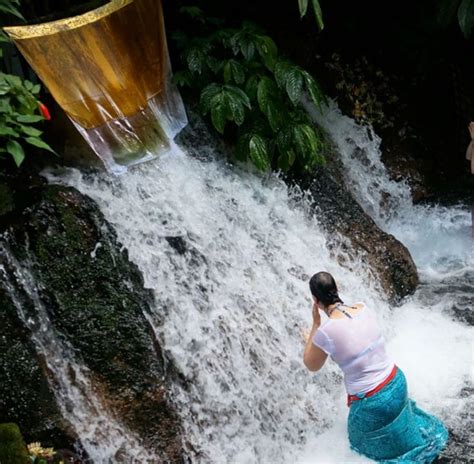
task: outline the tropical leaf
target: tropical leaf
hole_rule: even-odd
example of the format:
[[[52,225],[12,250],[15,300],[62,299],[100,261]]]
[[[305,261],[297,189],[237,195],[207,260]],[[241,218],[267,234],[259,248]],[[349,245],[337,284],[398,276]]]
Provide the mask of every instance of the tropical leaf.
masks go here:
[[[294,65],[285,60],[279,60],[275,65],[274,72],[274,76],[277,83],[280,88],[284,89],[286,86],[286,81],[288,73],[290,72]]]
[[[206,62],[206,58],[201,48],[193,48],[188,51],[186,58],[188,66],[191,72],[201,74],[203,71],[204,66]]]
[[[202,91],[200,98],[200,103],[204,114],[207,114],[210,110],[212,105],[212,101],[216,94],[217,94],[221,91],[222,87],[221,85],[214,83],[207,85]]]
[[[244,122],[245,114],[245,110],[243,104],[236,98],[230,94],[225,94],[225,102],[229,110],[230,115],[232,120],[239,126]]]
[[[301,98],[303,87],[303,77],[301,71],[297,67],[293,67],[287,74],[286,79],[285,88],[290,99],[294,105],[298,104]]]
[[[257,134],[253,134],[249,140],[249,155],[251,159],[257,168],[262,171],[268,170],[270,167],[270,161],[269,157],[267,144],[264,138]]]
[[[472,32],[474,25],[474,0],[462,0],[458,10],[458,19],[460,27],[465,37],[469,38]]]
[[[222,134],[224,133],[225,125],[228,117],[227,112],[227,108],[225,104],[222,100],[223,100],[222,95],[216,95],[212,101],[211,112],[211,119],[214,126],[217,131]]]
[[[300,16],[303,17],[306,15],[308,6],[308,0],[298,0],[299,9],[300,13]]]
[[[233,81],[238,84],[242,84],[245,80],[245,71],[243,66],[239,62],[234,59],[230,59],[224,64],[223,69],[223,75],[225,83],[230,83]]]
[[[244,106],[249,107],[247,108],[251,109],[251,104],[249,98],[245,92],[239,88],[235,86],[226,85],[225,87],[224,85],[224,90],[234,97],[236,99]]]
[[[245,91],[251,101],[256,101],[257,99],[257,95],[258,85],[260,80],[259,76],[258,76],[254,74],[249,77],[245,85]]]
[[[21,165],[24,160],[25,156],[25,154],[22,146],[18,142],[13,140],[9,140],[6,145],[6,149],[9,154],[11,154],[18,168]]]
[[[306,88],[312,100],[319,108],[321,111],[321,103],[326,103],[326,97],[320,88],[318,83],[316,81],[307,71],[303,71],[302,73],[306,86]]]
[[[316,19],[317,24],[320,30],[324,30],[324,25],[321,7],[320,8],[319,0],[312,0],[312,3],[314,12]]]
[[[256,46],[259,54],[266,67],[270,70],[273,70],[274,68],[278,52],[276,45],[270,37],[266,36],[259,36],[256,42]]]

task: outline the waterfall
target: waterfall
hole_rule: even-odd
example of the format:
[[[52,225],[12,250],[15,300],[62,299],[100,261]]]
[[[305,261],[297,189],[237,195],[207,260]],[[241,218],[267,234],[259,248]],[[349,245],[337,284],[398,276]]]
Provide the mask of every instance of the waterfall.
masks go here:
[[[6,246],[0,245],[0,254],[4,261],[0,266],[0,280],[11,297],[20,319],[31,332],[31,336],[38,355],[44,358],[50,376],[49,381],[64,419],[71,427],[92,462],[101,464],[121,462],[134,463],[156,462],[156,457],[140,445],[139,439],[111,416],[103,406],[95,389],[90,371],[76,359],[73,348],[62,338],[55,331],[40,297],[35,281],[26,263],[18,261]],[[23,303],[24,294],[34,310],[29,310],[29,305]]]
[[[310,206],[301,193],[290,189],[275,175],[260,176],[229,165],[216,157],[200,159],[188,155],[186,146],[175,147],[158,161],[134,167],[120,177],[112,177],[104,173],[70,170],[48,174],[49,181],[73,186],[96,201],[107,219],[116,228],[118,237],[144,275],[145,285],[154,291],[156,303],[150,316],[162,346],[186,380],[186,387],[174,385],[173,397],[183,421],[187,450],[193,462],[211,463],[368,462],[350,451],[345,429],[348,411],[340,371],[330,360],[319,373],[313,374],[306,370],[302,361],[304,344],[301,332],[311,324],[311,302],[307,280],[315,272],[326,269],[336,277],[343,299],[350,303],[364,301],[378,312],[388,343],[388,350],[407,375],[410,393],[422,407],[440,416],[451,427],[459,429],[469,423],[460,413],[469,407],[469,398],[462,394],[470,379],[472,331],[463,323],[453,319],[444,299],[427,300],[419,291],[401,307],[392,309],[367,278],[369,271],[362,262],[354,262],[352,272],[340,266],[327,249],[325,235],[316,215],[309,215]],[[348,174],[360,179],[351,181],[363,206],[388,230],[403,229],[403,223],[410,224],[409,211],[393,220],[379,208],[377,187],[390,189],[394,202],[408,202],[407,186],[397,185],[362,164]],[[355,125],[344,127],[347,121],[333,109],[324,115],[334,126],[333,138],[342,130],[348,145],[356,147],[366,130]],[[428,252],[433,243],[424,241],[421,229],[414,226],[408,228],[400,239],[406,239],[417,261]],[[369,162],[379,167],[376,149],[364,138]],[[464,210],[450,216],[453,228],[464,228]],[[200,147],[192,146],[192,152],[212,153],[213,147],[203,143]],[[356,156],[348,149],[341,158]]]
[[[452,309],[466,319],[468,312],[474,310],[474,241],[471,237],[471,219],[468,205],[458,205],[447,207],[439,205],[413,205],[409,185],[405,182],[398,182],[391,180],[387,171],[381,160],[380,139],[371,128],[357,125],[354,120],[343,115],[333,101],[321,114],[307,101],[306,107],[315,120],[319,124],[328,132],[336,146],[343,166],[346,181],[358,202],[382,229],[392,234],[408,247],[415,261],[420,275],[421,285],[418,295],[427,305],[436,304],[442,299],[444,309]]]

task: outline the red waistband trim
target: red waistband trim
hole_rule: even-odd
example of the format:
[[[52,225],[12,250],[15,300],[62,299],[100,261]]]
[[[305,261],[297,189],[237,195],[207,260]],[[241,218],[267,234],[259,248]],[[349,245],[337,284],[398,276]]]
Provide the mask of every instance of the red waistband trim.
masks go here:
[[[351,407],[349,406],[353,403],[352,402],[360,400],[364,398],[372,396],[379,391],[385,386],[393,379],[397,372],[398,368],[395,364],[391,372],[387,378],[373,389],[366,393],[361,397],[360,397],[356,395],[348,395],[347,400],[347,406]]]

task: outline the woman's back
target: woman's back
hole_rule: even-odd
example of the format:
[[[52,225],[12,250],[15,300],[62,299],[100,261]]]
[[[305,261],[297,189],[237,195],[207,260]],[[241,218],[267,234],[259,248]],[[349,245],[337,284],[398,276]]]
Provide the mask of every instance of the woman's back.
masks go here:
[[[331,318],[321,325],[314,335],[313,342],[331,356],[343,371],[346,388],[348,394],[365,393],[373,389],[389,376],[394,366],[393,361],[386,355],[384,341],[374,310],[364,307],[350,317]]]

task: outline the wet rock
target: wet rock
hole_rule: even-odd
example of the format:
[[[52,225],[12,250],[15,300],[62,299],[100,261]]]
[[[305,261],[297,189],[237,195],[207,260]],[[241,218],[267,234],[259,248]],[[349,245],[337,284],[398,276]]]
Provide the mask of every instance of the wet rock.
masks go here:
[[[333,161],[324,166],[318,167],[314,174],[298,180],[299,186],[310,191],[314,206],[317,211],[318,218],[328,233],[328,247],[335,249],[341,249],[347,254],[357,256],[367,263],[391,303],[396,303],[406,296],[414,292],[419,282],[417,270],[412,258],[407,248],[392,235],[381,230],[354,199],[344,184],[340,171]],[[342,253],[339,260],[342,265],[350,265]],[[340,240],[340,235],[345,238],[345,242]]]
[[[64,422],[56,405],[54,395],[49,386],[44,368],[44,364],[37,354],[33,343],[30,338],[30,331],[21,321],[14,303],[4,289],[0,287],[0,365],[2,369],[2,374],[0,378],[0,417],[2,421],[13,421],[18,424],[28,441],[40,441],[48,446],[65,446],[75,440],[70,435]],[[11,462],[5,461],[0,458],[0,462]]]
[[[153,301],[151,292],[144,289],[143,278],[137,267],[129,261],[127,253],[116,240],[115,233],[103,217],[95,203],[74,189],[57,186],[44,186],[33,196],[33,200],[7,229],[8,245],[17,259],[30,270],[36,284],[40,298],[57,333],[73,348],[75,356],[91,371],[95,388],[105,407],[116,417],[141,438],[145,446],[161,453],[163,460],[181,463],[183,453],[180,422],[168,396],[169,376],[168,363],[145,315]],[[13,363],[20,364],[23,358],[15,355]],[[21,413],[14,408],[11,416]],[[24,357],[30,358],[32,353],[25,353]]]

